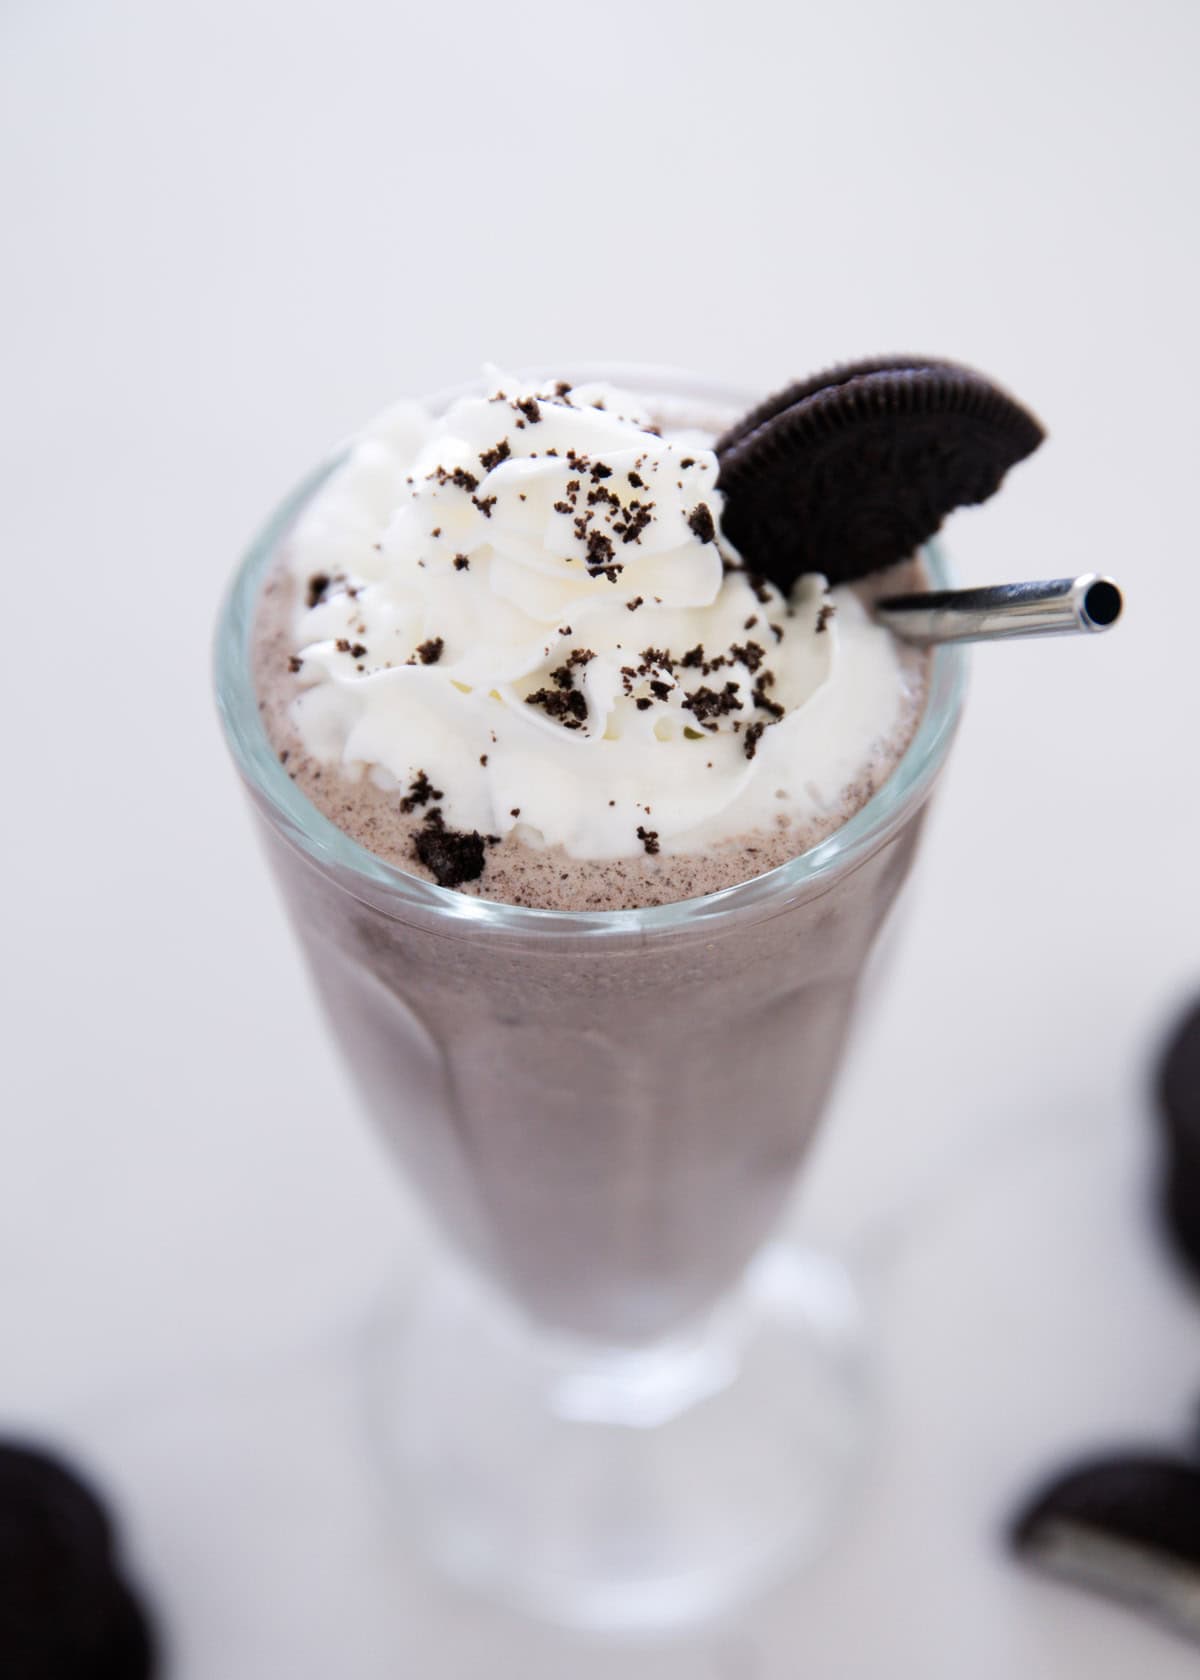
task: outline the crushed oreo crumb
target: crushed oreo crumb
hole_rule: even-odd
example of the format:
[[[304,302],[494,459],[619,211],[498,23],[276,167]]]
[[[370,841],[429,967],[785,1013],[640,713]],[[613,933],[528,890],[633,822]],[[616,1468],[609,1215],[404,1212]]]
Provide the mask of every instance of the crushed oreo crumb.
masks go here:
[[[541,418],[540,407],[536,398],[531,397],[518,400],[514,405],[531,425],[539,422]]]
[[[699,722],[706,724],[711,720],[743,709],[738,694],[738,684],[728,681],[720,692],[704,686],[689,694],[682,703],[685,708],[691,710]]]
[[[657,855],[660,849],[658,832],[651,830],[639,825],[636,832],[638,838],[643,844],[644,849],[647,855]]]
[[[631,613],[641,607],[644,603],[644,597],[639,595],[626,602],[627,611],[628,609]]]
[[[629,483],[636,488],[644,488],[646,483],[636,470],[630,470],[626,475]]]
[[[751,641],[744,645],[735,644],[731,645],[730,652],[733,657],[739,660],[753,673],[759,669],[765,657],[765,651],[758,642]]]
[[[455,555],[453,563],[454,569],[460,571],[469,569],[470,562],[469,558],[466,554],[460,553]]]
[[[306,598],[307,606],[311,609],[320,603],[324,598],[330,586],[332,580],[328,575],[318,573],[311,576],[307,583]]]
[[[574,670],[584,666],[596,657],[594,650],[577,648],[571,651],[563,665],[551,670],[550,677],[561,690],[571,690],[574,685]]]
[[[825,632],[830,621],[836,614],[836,606],[830,602],[825,602],[819,610],[815,625],[815,633]]]
[[[348,654],[355,659],[361,659],[367,652],[365,645],[358,641],[351,643],[347,638],[340,638],[335,642],[336,651]]]
[[[753,691],[754,702],[755,706],[766,711],[776,720],[781,719],[785,714],[785,708],[766,694],[767,687],[773,686],[775,679],[773,672],[765,671],[756,678]]]
[[[511,452],[509,442],[505,439],[501,439],[492,447],[480,453],[479,459],[486,472],[490,472],[503,461],[509,458]]]
[[[605,575],[614,583],[622,567],[614,559],[614,549],[611,539],[601,532],[593,530],[588,532],[586,540],[587,550],[587,566],[591,576]]]
[[[400,800],[399,808],[402,814],[410,814],[417,808],[442,799],[444,794],[433,786],[424,770],[420,769],[416,773],[409,787],[408,793]]]
[[[680,466],[683,470],[692,467],[695,463],[695,459],[689,456],[681,459]]]
[[[496,495],[481,497],[472,496],[472,502],[486,518],[491,519],[491,511],[497,500]]]
[[[437,663],[441,658],[444,648],[444,639],[440,637],[433,637],[418,645],[415,651],[422,665],[431,665]]]
[[[486,753],[481,755],[479,761],[481,766],[487,767],[488,761],[488,756]]]
[[[706,503],[701,502],[697,505],[688,516],[687,524],[700,541],[705,543],[711,542],[715,536],[715,525],[711,511]]]
[[[485,861],[484,838],[476,831],[455,831],[446,827],[440,811],[433,809],[428,813],[423,826],[414,839],[414,853],[442,887],[455,887],[482,875]]]
[[[297,673],[302,669],[303,661],[301,657],[293,655],[288,658],[288,670],[293,674]]]
[[[572,689],[566,692],[557,689],[541,688],[526,696],[526,704],[540,706],[550,718],[561,722],[564,728],[576,730],[582,727],[588,716],[587,702],[581,692]]]
[[[461,466],[457,466],[449,472],[439,464],[429,476],[435,477],[440,484],[449,483],[468,492],[473,492],[478,488],[479,480],[477,476],[471,473]]]
[[[624,545],[640,540],[641,534],[653,519],[653,504],[643,504],[635,500],[629,504],[629,516],[627,520],[614,522],[612,528],[620,534]]]

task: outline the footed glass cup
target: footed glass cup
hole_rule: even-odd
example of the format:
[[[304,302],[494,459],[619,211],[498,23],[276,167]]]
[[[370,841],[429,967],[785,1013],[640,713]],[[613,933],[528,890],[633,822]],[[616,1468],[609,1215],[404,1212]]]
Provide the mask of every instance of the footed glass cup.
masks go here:
[[[836,1263],[771,1241],[838,1067],[864,964],[912,862],[926,801],[950,745],[962,695],[960,652],[938,649],[925,717],[895,773],[848,823],[811,851],[760,877],[709,896],[642,910],[590,913],[537,910],[468,897],[402,873],[360,847],[312,808],[277,761],[261,724],[250,667],[257,590],[291,524],[330,468],[323,467],[276,514],[246,557],[225,604],[217,641],[217,696],[225,729],[318,992],[362,1099],[420,1193],[443,1240],[424,1280],[379,1323],[370,1387],[382,1463],[420,1545],[451,1573],[513,1604],[562,1621],[612,1630],[669,1626],[718,1612],[810,1553],[826,1534],[844,1499],[864,1435],[867,1395],[853,1288]],[[632,388],[749,407],[747,396],[655,369],[565,369],[577,379],[601,373]],[[929,551],[935,583],[946,581],[937,552]]]

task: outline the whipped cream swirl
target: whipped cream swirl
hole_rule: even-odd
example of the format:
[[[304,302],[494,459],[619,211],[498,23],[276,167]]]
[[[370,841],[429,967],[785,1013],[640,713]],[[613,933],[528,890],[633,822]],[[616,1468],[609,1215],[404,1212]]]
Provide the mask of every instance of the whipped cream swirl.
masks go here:
[[[296,582],[294,723],[311,758],[404,794],[422,775],[440,791],[448,824],[593,859],[695,850],[761,828],[834,810],[898,714],[906,680],[890,636],[872,623],[852,591],[801,578],[790,596],[747,572],[721,532],[722,501],[710,433],[661,427],[639,399],[605,384],[531,386],[492,372],[481,394],[459,399],[438,417],[411,403],[392,408],[358,434],[346,458],[309,503],[288,540],[287,563]]]

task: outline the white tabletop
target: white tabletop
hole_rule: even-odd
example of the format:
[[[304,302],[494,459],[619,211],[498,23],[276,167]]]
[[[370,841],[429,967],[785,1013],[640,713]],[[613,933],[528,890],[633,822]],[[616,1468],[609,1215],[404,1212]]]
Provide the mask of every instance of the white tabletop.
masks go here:
[[[919,1675],[928,1680],[1195,1675],[1195,1651],[1120,1612],[1012,1567],[998,1538],[1020,1494],[1077,1449],[1184,1438],[1200,1395],[1200,1311],[1155,1234],[1147,1067],[1172,1010],[1199,985],[1195,638],[1200,592],[1193,514],[1198,453],[1197,10],[1188,0],[763,4],[456,5],[264,0],[10,0],[0,20],[5,630],[4,1112],[0,1159],[0,1430],[34,1430],[81,1456],[123,1507],[137,1564],[170,1632],[175,1680],[389,1676],[678,1680]],[[1053,437],[988,509],[955,517],[950,540],[961,574],[976,581],[1111,568],[1127,587],[1127,620],[1106,639],[986,649],[886,986],[862,1032],[801,1199],[800,1223],[872,1258],[886,1403],[872,1484],[823,1564],[726,1628],[680,1645],[613,1650],[512,1620],[429,1581],[384,1537],[352,1434],[355,1330],[383,1275],[421,1239],[413,1206],[359,1117],[316,1014],[216,731],[205,668],[216,599],[236,554],[270,504],[329,443],[390,398],[469,376],[481,364],[593,358],[673,362],[764,388],[842,357],[911,348],[959,356],[1002,378],[1047,419]]]

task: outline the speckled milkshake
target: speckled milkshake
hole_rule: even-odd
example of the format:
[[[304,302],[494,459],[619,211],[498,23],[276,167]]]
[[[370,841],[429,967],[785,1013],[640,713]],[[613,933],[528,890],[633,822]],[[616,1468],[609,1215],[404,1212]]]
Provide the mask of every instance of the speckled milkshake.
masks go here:
[[[869,595],[920,574],[918,562],[849,589],[802,577],[790,595],[748,572],[723,536],[713,439],[727,413],[602,385],[526,384],[498,375],[436,417],[405,404],[367,429],[294,520],[261,571],[246,658],[276,773],[252,791],[313,975],[362,1094],[459,1249],[539,1322],[619,1343],[653,1338],[701,1313],[729,1287],[778,1217],[829,1090],[865,960],[912,859],[927,782],[884,800],[926,707],[930,663],[871,622]],[[319,812],[344,837],[334,848],[313,839]]]

